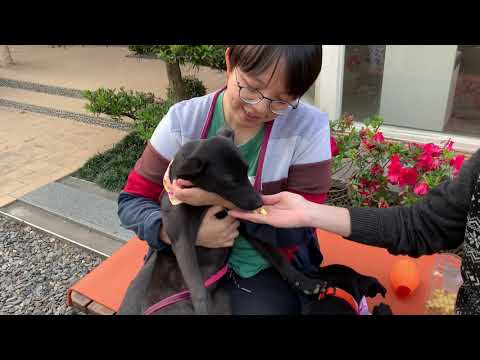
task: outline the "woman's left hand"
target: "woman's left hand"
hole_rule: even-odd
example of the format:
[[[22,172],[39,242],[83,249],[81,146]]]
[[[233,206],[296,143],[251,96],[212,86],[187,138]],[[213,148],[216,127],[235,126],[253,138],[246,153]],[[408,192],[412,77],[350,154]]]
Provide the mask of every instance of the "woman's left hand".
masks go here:
[[[181,201],[187,204],[194,206],[209,206],[216,205],[221,206],[228,209],[232,209],[236,207],[235,205],[216,194],[211,192],[208,192],[197,187],[187,187],[194,185],[189,181],[181,179],[175,179],[171,185],[171,190],[176,198]]]

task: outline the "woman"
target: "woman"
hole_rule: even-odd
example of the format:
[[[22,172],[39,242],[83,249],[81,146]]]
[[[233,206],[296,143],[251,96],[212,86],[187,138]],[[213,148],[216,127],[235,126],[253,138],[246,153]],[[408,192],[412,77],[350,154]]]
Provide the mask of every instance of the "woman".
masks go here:
[[[170,241],[162,228],[162,214],[158,200],[163,190],[162,180],[169,163],[181,146],[190,140],[215,136],[218,129],[227,126],[235,130],[235,141],[249,165],[249,175],[255,187],[264,194],[273,194],[286,190],[298,193],[313,202],[320,203],[324,201],[330,185],[330,162],[331,158],[329,122],[325,114],[299,100],[312,85],[319,74],[322,60],[322,50],[320,45],[295,46],[291,45],[232,45],[226,51],[227,80],[226,87],[212,94],[175,104],[157,127],[143,154],[136,164],[118,201],[118,213],[123,225],[148,242],[151,252],[168,250]],[[214,194],[194,188],[183,188],[190,183],[180,179],[169,185],[176,198],[191,205],[214,205],[207,213],[199,230],[197,245],[207,247],[232,247],[229,263],[231,271],[222,283],[230,294],[233,314],[298,314],[305,298],[289,286],[270,265],[238,232],[239,222],[230,216],[220,220],[215,217],[216,213],[230,205]],[[314,230],[309,227],[293,229],[278,229],[265,225],[248,224],[246,230],[276,247],[288,257],[296,267],[305,272],[314,271],[322,261]]]

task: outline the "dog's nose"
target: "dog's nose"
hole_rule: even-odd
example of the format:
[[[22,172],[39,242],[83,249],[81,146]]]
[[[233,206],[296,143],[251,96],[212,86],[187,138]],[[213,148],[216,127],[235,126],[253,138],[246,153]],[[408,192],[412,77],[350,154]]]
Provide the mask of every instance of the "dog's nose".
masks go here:
[[[253,209],[257,209],[263,206],[263,202],[261,198],[258,195],[258,198],[253,199],[249,201],[249,208]]]

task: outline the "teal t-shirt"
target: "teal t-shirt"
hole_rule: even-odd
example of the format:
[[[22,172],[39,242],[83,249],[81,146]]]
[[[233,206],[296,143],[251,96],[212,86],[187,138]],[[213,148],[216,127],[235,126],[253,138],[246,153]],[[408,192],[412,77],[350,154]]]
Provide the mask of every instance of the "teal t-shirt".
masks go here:
[[[244,278],[252,277],[262,270],[266,268],[270,267],[270,263],[258,252],[252,246],[243,236],[239,236],[235,240],[229,260],[229,266],[240,276]],[[263,126],[254,137],[244,144],[240,145],[239,149],[249,165],[248,171],[248,175],[253,185],[258,165],[259,155],[262,143],[264,132]],[[223,105],[223,91],[219,96],[213,113],[212,122],[209,129],[207,137],[209,138],[215,136],[220,129],[225,126],[225,121]]]

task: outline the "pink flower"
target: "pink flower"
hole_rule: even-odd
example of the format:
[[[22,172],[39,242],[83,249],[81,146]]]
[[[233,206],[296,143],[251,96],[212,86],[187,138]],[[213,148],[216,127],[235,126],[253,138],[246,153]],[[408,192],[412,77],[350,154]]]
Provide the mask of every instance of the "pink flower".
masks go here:
[[[384,137],[382,133],[383,132],[377,131],[373,137],[374,138],[372,138],[374,142],[379,143],[384,143],[385,141]]]
[[[430,144],[425,144],[423,147],[423,152],[424,154],[428,154],[434,157],[439,156],[441,153],[441,148],[438,146],[432,143],[428,143]]]
[[[400,172],[399,180],[399,184],[400,186],[411,185],[415,185],[417,181],[418,175],[417,170],[414,168],[402,168]]]
[[[453,146],[454,142],[453,141],[449,139],[445,147],[448,151],[453,151]]]
[[[331,151],[332,155],[333,156],[337,156],[339,153],[339,151],[336,140],[333,136],[330,136]]]
[[[456,155],[450,162],[450,166],[451,164],[454,168],[454,176],[457,176],[462,166],[465,159],[465,156],[463,155]]]
[[[426,194],[429,190],[429,187],[427,183],[423,182],[416,184],[414,188],[414,193],[420,196],[422,196]]]
[[[388,166],[387,178],[390,183],[394,185],[398,184],[402,167],[399,156],[400,155],[396,154],[391,156],[389,167]]]

